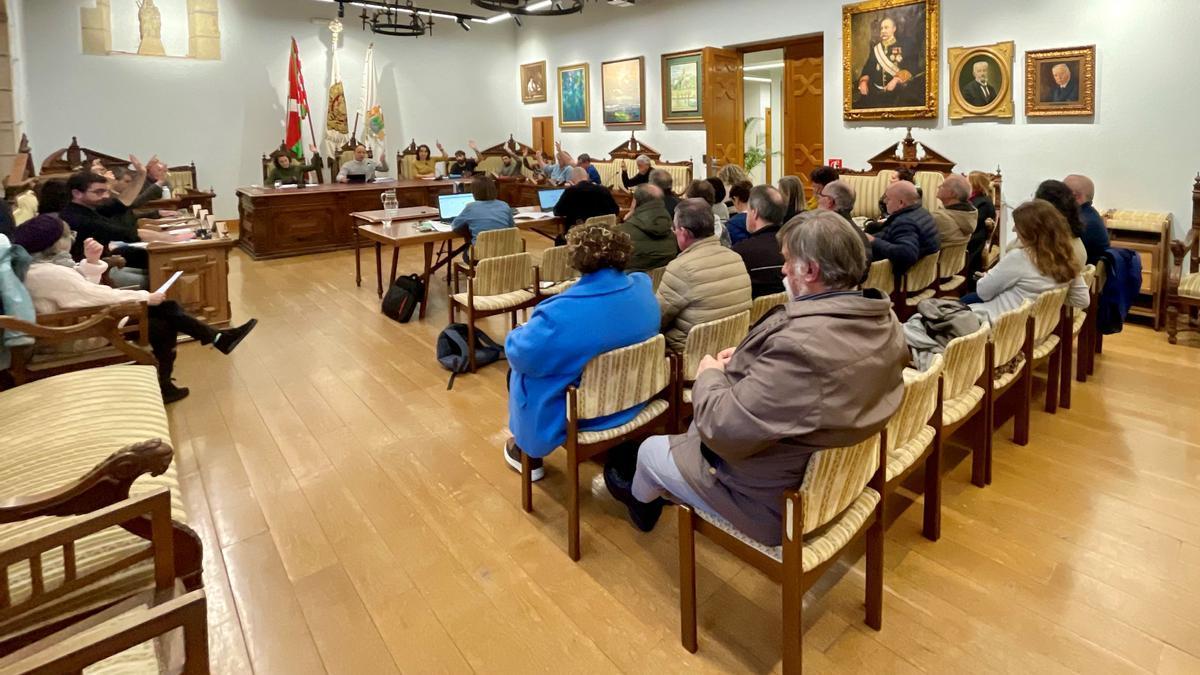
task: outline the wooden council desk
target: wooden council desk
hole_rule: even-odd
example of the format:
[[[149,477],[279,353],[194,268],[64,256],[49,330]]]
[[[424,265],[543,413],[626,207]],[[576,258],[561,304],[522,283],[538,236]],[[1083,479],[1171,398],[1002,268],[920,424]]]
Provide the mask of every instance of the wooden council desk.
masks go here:
[[[395,191],[399,207],[437,206],[437,196],[454,192],[461,179],[442,180],[404,180],[358,184],[321,184],[298,188],[246,187],[238,189],[240,246],[255,259],[277,258],[351,248],[354,244],[354,223],[350,213],[375,210],[381,207],[380,195],[386,191]]]
[[[155,242],[147,246],[149,261],[149,284],[151,290],[158,288],[177,271],[183,271],[182,275],[167,292],[167,297],[180,303],[187,312],[202,319],[217,328],[224,328],[230,326],[231,316],[228,288],[228,252],[239,242],[236,236],[205,240],[197,239],[176,243]]]

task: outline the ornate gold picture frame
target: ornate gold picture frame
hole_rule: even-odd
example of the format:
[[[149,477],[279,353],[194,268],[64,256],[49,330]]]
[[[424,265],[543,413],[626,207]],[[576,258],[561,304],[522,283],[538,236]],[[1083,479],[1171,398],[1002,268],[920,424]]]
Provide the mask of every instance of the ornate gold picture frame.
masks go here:
[[[982,117],[1012,118],[1014,111],[1012,78],[1014,50],[1014,42],[1008,41],[989,45],[970,47],[950,47],[947,53],[950,72],[948,115],[950,119]]]
[[[843,21],[844,119],[848,121],[879,119],[913,119],[936,118],[938,114],[940,31],[940,0],[868,0],[842,7]]]
[[[1093,116],[1095,107],[1095,45],[1079,47],[1029,51],[1025,52],[1025,113],[1027,117],[1052,116]]]
[[[557,67],[559,128],[590,128],[590,88],[589,65],[585,63]]]
[[[522,103],[529,104],[547,101],[547,88],[546,83],[547,73],[546,60],[520,65],[521,89],[521,95]]]

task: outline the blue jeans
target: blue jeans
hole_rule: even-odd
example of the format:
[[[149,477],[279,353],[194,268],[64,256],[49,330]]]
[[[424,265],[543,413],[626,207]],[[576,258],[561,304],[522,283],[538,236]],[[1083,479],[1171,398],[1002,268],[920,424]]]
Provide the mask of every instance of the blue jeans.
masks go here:
[[[975,292],[971,292],[964,295],[960,298],[961,302],[969,305],[976,304],[980,304],[984,302],[982,298]]]

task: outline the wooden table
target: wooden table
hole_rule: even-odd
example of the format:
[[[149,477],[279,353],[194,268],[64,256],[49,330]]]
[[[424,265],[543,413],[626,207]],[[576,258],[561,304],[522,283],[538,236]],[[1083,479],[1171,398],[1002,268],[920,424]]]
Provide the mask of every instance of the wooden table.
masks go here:
[[[238,189],[240,246],[255,259],[266,259],[345,249],[354,245],[354,222],[350,214],[380,209],[380,195],[386,191],[395,191],[399,207],[436,206],[438,195],[454,192],[463,181],[456,179],[446,180],[401,180],[376,183],[312,185],[302,188],[245,187]]]
[[[180,303],[185,310],[217,328],[229,327],[231,319],[228,286],[228,253],[238,242],[238,236],[205,240],[197,239],[176,243],[156,242],[148,245],[150,290],[156,289],[177,271],[184,273],[167,292],[167,297]]]
[[[360,251],[362,238],[374,243],[378,282],[378,292],[382,297],[381,250],[383,245],[387,244],[393,247],[391,282],[395,280],[399,246],[404,244],[394,242],[395,235],[403,231],[418,232],[411,226],[421,221],[436,218],[440,215],[437,209],[429,207],[410,207],[391,211],[379,210],[350,213],[354,227],[355,273],[356,286],[361,286],[361,270]],[[379,227],[365,233],[361,228],[374,225]],[[390,220],[391,227],[384,226]]]

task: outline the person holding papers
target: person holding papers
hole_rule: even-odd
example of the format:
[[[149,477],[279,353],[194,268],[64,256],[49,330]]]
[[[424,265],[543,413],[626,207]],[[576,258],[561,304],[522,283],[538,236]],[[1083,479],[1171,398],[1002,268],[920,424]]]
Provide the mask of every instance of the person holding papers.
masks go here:
[[[378,161],[367,156],[367,149],[365,145],[359,144],[355,147],[354,159],[343,164],[337,176],[336,180],[341,183],[349,183],[352,176],[363,176],[365,181],[370,182],[375,180],[376,170],[385,173],[390,170],[384,157]]]
[[[453,221],[453,231],[465,235],[469,234],[472,245],[481,232],[510,227],[514,227],[514,220],[511,207],[505,202],[498,199],[498,188],[494,179],[486,174],[478,174],[472,179],[471,190],[474,201],[466,205],[461,212]]]
[[[146,302],[149,306],[149,343],[158,362],[159,383],[164,403],[176,402],[187,396],[190,390],[175,386],[171,377],[176,354],[176,343],[179,332],[192,337],[204,345],[212,345],[224,354],[230,354],[258,322],[254,319],[234,328],[219,330],[188,314],[177,302],[165,299],[166,285],[156,291],[114,289],[99,283],[108,265],[100,260],[104,247],[91,237],[83,242],[84,258],[78,263],[61,254],[70,250],[72,245],[72,231],[58,216],[44,213],[19,226],[14,234],[13,243],[23,247],[33,258],[24,281],[37,313],[42,314],[126,302]]]

